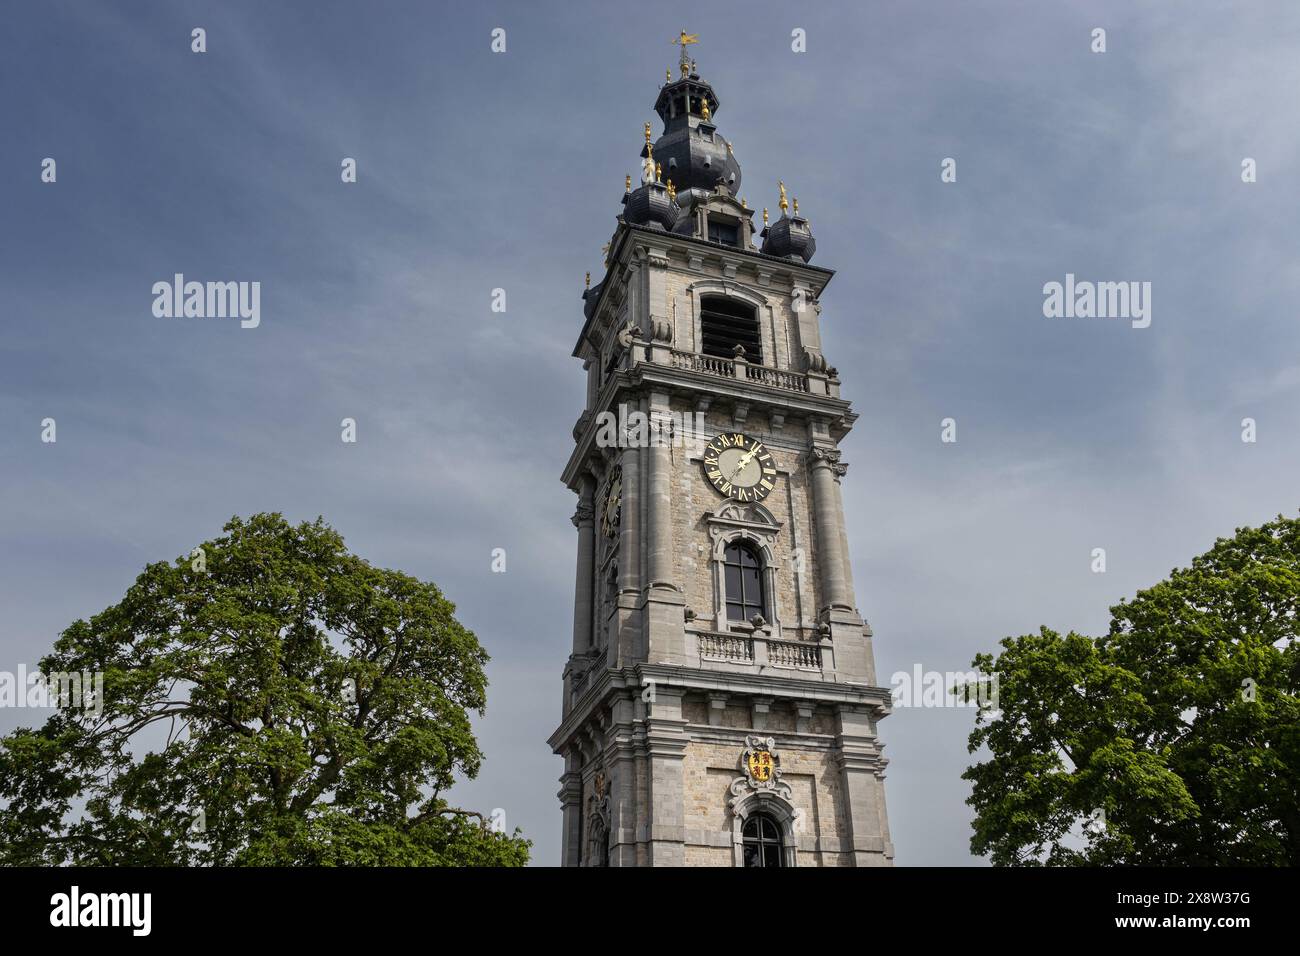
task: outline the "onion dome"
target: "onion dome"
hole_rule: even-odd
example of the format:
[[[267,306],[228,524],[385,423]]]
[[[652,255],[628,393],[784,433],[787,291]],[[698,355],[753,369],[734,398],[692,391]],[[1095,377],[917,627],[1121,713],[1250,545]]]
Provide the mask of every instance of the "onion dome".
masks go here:
[[[775,257],[810,262],[816,250],[816,244],[808,220],[799,215],[797,198],[794,202],[794,216],[787,215],[788,203],[783,182],[779,184],[781,216],[776,222],[765,226],[761,234],[762,241],[761,252]],[[764,210],[764,220],[766,223],[766,210]]]
[[[720,103],[711,85],[700,79],[692,64],[683,64],[682,77],[661,87],[654,108],[664,123],[665,130],[653,147],[654,156],[663,166],[665,181],[671,181],[679,192],[693,191],[698,195],[710,194],[721,183],[735,196],[741,182],[741,170],[726,140],[719,134],[712,120]]]
[[[680,209],[670,192],[669,187],[659,182],[648,182],[624,196],[625,210],[622,217],[626,222],[670,231],[676,223],[680,214]]]

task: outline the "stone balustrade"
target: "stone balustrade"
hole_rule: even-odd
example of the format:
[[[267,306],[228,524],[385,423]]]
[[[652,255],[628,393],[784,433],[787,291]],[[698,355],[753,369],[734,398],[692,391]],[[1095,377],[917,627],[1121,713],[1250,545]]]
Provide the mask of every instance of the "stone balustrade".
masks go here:
[[[771,639],[762,634],[749,635],[736,633],[698,632],[696,636],[698,657],[701,667],[708,667],[710,663],[747,666],[757,664],[778,668],[821,672],[823,668],[822,649],[818,643],[799,641],[786,641]]]
[[[667,349],[671,366],[675,368],[705,373],[725,378],[738,379],[797,392],[809,392],[810,388],[807,375],[756,364],[740,359],[732,359],[672,349]]]

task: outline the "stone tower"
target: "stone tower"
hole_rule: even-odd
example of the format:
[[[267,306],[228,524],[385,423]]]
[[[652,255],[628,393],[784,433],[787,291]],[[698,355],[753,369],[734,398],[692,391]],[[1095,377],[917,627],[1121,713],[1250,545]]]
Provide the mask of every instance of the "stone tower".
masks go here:
[[[562,758],[563,864],[604,866],[693,865],[880,866],[892,863],[877,724],[889,711],[890,691],[877,685],[870,630],[856,608],[839,487],[847,471],[837,447],[856,419],[821,348],[819,297],[834,273],[810,262],[815,250],[810,224],[780,186],[779,217],[755,236],[754,212],[740,197],[741,167],[714,122],[720,100],[682,48],[681,75],[661,87],[655,106],[665,131],[654,143],[647,123],[637,184],[629,177],[603,275],[583,296],[585,320],[574,351],[587,373],[586,407],[572,430],[576,445],[562,478],[577,495],[577,560],[572,651],[563,672],[562,721],[548,742]]]

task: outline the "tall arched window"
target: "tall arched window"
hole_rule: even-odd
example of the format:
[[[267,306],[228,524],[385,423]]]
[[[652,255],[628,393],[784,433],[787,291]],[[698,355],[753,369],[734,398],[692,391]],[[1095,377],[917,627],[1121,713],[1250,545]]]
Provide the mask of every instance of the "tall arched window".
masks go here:
[[[763,583],[762,562],[756,550],[748,542],[737,540],[727,545],[724,553],[725,589],[728,621],[749,621],[757,614],[767,616],[766,604]]]
[[[735,357],[735,346],[740,345],[744,348],[746,361],[762,365],[762,347],[757,313],[754,305],[726,296],[707,295],[700,298],[702,337],[701,349],[704,354],[731,359]]]
[[[780,828],[775,819],[765,813],[758,812],[750,815],[746,820],[743,827],[743,859],[745,867],[779,867],[783,865],[783,848]]]

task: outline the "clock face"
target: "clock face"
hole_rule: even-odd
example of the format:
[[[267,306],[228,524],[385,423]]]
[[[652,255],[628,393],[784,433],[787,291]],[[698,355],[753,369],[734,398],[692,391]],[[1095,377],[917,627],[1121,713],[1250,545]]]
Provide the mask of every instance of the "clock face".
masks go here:
[[[764,500],[775,486],[777,474],[775,461],[766,447],[758,440],[741,433],[723,433],[712,439],[706,447],[703,458],[703,467],[706,478],[719,492],[737,501],[756,502]]]
[[[608,483],[605,497],[600,510],[600,516],[602,532],[608,537],[613,537],[618,528],[621,506],[621,469],[615,469],[611,475]]]

